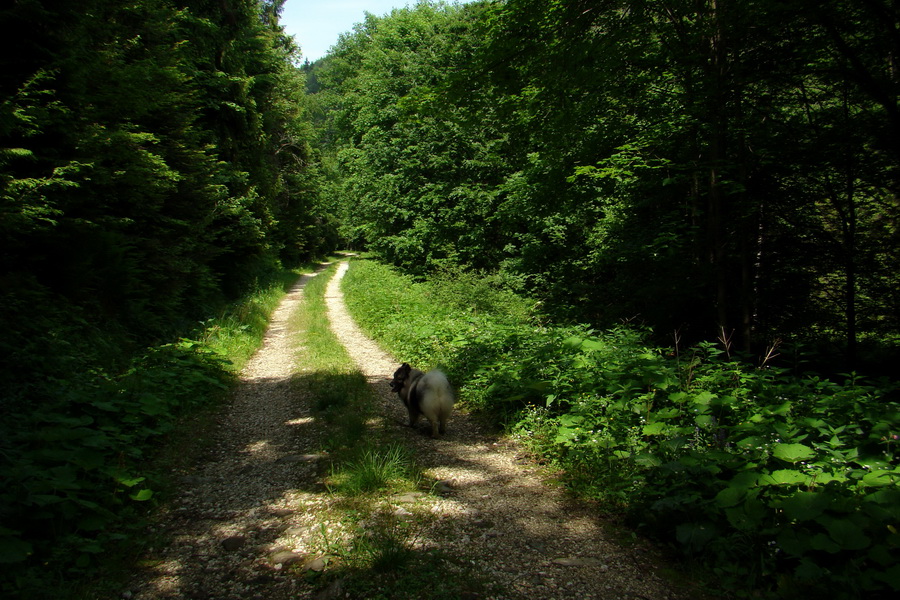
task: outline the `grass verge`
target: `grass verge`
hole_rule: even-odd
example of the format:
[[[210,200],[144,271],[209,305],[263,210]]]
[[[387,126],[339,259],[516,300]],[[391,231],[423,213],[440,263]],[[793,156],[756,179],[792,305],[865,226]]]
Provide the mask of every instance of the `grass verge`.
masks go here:
[[[416,503],[398,511],[394,498],[405,493],[426,494],[431,486],[401,438],[392,434],[375,409],[376,396],[344,348],[330,330],[324,296],[326,286],[334,271],[333,266],[309,282],[305,290],[303,309],[298,312],[292,324],[298,336],[301,369],[295,380],[301,394],[311,399],[315,417],[322,429],[322,448],[331,458],[323,476],[330,501],[321,514],[322,523],[316,549],[319,554],[328,557],[327,568],[321,572],[298,572],[331,597],[352,597],[406,599],[429,597],[448,600],[475,597],[490,587],[472,572],[469,562],[448,555],[423,542],[426,530],[435,517]]]
[[[140,454],[135,456],[135,467],[141,471],[131,479],[140,481],[138,488],[151,502],[126,504],[106,535],[109,541],[104,547],[107,552],[94,554],[86,566],[53,572],[44,567],[29,585],[28,599],[48,598],[81,600],[116,596],[126,582],[144,547],[163,544],[163,540],[148,538],[145,526],[154,506],[165,502],[177,484],[177,477],[189,469],[212,443],[214,431],[236,377],[261,345],[272,312],[301,274],[313,272],[318,266],[318,262],[311,262],[294,269],[282,269],[254,292],[223,310],[219,316],[204,321],[192,337],[154,350],[134,366],[121,387],[153,397],[190,397],[189,401],[176,399],[168,404],[172,406],[148,434]]]

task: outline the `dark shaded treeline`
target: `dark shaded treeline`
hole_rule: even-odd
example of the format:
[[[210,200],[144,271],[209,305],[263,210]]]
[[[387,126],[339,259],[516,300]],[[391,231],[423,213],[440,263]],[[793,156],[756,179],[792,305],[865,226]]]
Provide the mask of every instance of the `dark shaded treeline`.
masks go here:
[[[332,148],[335,197],[344,209],[344,234],[410,272],[423,274],[448,263],[495,272],[545,301],[546,310],[560,317],[604,326],[628,319],[647,323],[670,341],[728,338],[735,347],[759,351],[777,339],[807,343],[851,367],[894,344],[898,330],[897,229],[900,156],[898,121],[900,18],[895,4],[886,0],[846,1],[564,1],[511,0],[454,7],[425,4],[381,18],[371,16],[313,68],[323,138]]]
[[[128,507],[153,495],[145,480],[145,450],[187,408],[213,396],[224,371],[220,360],[193,342],[167,343],[198,329],[198,322],[220,313],[226,304],[271,281],[284,269],[336,246],[337,237],[319,203],[302,74],[294,65],[297,49],[278,24],[280,0],[13,0],[0,9],[0,383],[0,588],[5,594],[56,597],[68,589],[66,582],[119,536],[117,526],[133,514]]]
[[[310,158],[302,98],[303,79],[288,61],[296,49],[277,24],[274,4],[251,1],[177,3],[153,0],[129,3],[96,0],[83,2],[16,2],[3,13],[4,66],[1,80],[3,104],[2,257],[5,286],[67,301],[143,337],[165,334],[184,317],[197,315],[242,290],[274,260],[298,261],[327,245],[315,225],[315,183],[308,166]]]

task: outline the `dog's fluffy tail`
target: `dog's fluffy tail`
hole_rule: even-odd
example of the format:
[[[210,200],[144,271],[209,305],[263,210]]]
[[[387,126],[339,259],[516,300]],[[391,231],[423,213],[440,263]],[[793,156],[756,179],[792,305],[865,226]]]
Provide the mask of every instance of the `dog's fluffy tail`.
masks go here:
[[[434,436],[439,430],[442,434],[445,429],[447,420],[450,416],[455,400],[453,390],[446,376],[440,370],[432,370],[424,374],[418,383],[418,389],[420,393],[420,409],[432,425]]]

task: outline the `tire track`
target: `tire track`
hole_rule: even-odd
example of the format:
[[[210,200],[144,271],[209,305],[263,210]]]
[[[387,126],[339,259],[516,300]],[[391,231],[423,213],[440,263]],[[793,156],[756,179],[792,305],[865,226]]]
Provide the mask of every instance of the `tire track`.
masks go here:
[[[311,587],[299,577],[280,575],[281,565],[272,560],[273,554],[286,551],[292,556],[301,556],[304,526],[313,527],[315,508],[324,502],[316,484],[317,478],[314,450],[319,447],[307,399],[299,397],[292,380],[298,368],[298,352],[289,320],[302,306],[305,285],[325,268],[324,264],[316,273],[301,276],[274,311],[262,345],[243,370],[229,405],[223,412],[214,434],[215,442],[206,455],[198,458],[192,470],[180,474],[181,489],[156,517],[147,537],[159,540],[145,552],[135,578],[121,595],[122,599],[155,600],[165,599],[282,600],[310,597]]]

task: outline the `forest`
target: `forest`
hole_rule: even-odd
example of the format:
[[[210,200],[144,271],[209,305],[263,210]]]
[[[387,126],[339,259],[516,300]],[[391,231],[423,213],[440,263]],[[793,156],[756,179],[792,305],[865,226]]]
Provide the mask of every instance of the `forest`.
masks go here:
[[[484,0],[461,5],[426,1],[380,16],[369,14],[316,63],[301,62],[303,41],[286,35],[278,19],[284,0],[14,0],[0,8],[0,460],[0,591],[13,595],[46,579],[64,581],[90,572],[102,554],[129,537],[127,524],[154,502],[155,476],[146,464],[181,417],[224,396],[236,369],[211,341],[225,314],[247,318],[253,297],[280,289],[299,265],[341,247],[368,253],[357,273],[357,318],[394,351],[466,380],[462,396],[471,407],[532,438],[535,449],[567,471],[571,487],[711,570],[729,593],[790,598],[817,586],[853,599],[900,591],[900,401],[894,367],[900,357],[900,6],[892,0]]]

